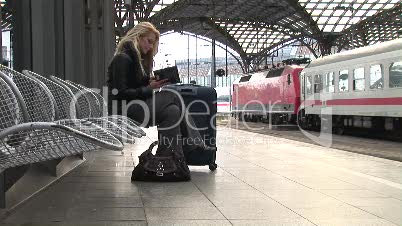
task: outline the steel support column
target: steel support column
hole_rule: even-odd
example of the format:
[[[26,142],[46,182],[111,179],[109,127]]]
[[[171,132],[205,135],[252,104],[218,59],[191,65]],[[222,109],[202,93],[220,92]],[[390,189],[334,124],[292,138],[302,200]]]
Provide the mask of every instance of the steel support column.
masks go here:
[[[335,43],[335,41],[338,36],[334,35],[327,35],[323,37],[319,40],[319,44],[320,52],[321,56],[324,56],[332,54],[332,47],[334,47]]]
[[[215,39],[212,39],[212,43],[211,47],[212,49],[211,66],[211,73],[210,82],[211,80],[210,86],[214,88],[215,86],[216,88],[216,78],[215,74],[216,68],[216,53]]]
[[[1,27],[2,21],[2,7],[0,4],[0,47],[4,46],[2,44],[2,25]],[[0,54],[0,63],[4,62],[3,61],[3,55],[4,54]],[[1,53],[2,53],[3,50],[1,50]]]
[[[6,195],[5,178],[5,171],[1,171],[3,172],[0,172],[0,208],[5,208],[6,206]]]
[[[24,1],[10,1],[10,7],[13,12],[13,19],[14,17],[13,26],[13,33],[11,42],[13,43],[14,69],[20,71],[24,69],[32,70],[32,44],[31,39],[32,35],[31,20],[31,0],[26,0]]]

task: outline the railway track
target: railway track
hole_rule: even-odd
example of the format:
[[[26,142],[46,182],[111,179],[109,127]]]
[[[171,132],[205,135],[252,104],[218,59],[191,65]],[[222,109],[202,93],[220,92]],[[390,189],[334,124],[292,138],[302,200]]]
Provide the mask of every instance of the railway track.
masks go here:
[[[340,135],[332,134],[332,148],[357,153],[393,160],[398,161],[402,161],[402,142],[392,141],[381,139],[347,135]],[[303,134],[296,125],[274,126],[268,124],[262,123],[244,122],[244,123],[233,118],[226,120],[218,120],[217,124],[220,126],[247,131],[255,133],[262,134],[294,140],[309,143],[317,144]],[[308,131],[307,132],[317,137],[321,134],[318,132]]]

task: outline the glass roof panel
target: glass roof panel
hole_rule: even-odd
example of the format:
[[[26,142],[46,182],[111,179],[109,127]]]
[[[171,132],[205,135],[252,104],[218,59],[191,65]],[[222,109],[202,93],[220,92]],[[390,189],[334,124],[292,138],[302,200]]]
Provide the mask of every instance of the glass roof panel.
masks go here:
[[[333,16],[341,16],[344,12],[340,10],[333,10],[332,8],[333,12]]]
[[[371,10],[367,12],[366,16],[368,16],[368,17],[373,15],[377,12],[375,10]]]
[[[356,18],[352,18],[351,20],[352,24],[355,24],[359,22],[360,20],[361,19],[354,17]]]
[[[314,8],[317,4],[315,3],[311,3],[311,1],[307,3],[305,7],[308,9],[310,9]]]
[[[324,32],[329,32],[331,26],[324,26],[327,25],[340,25],[335,27],[335,29],[331,32],[342,32],[342,30],[338,30],[342,27],[345,29],[358,22],[367,18],[384,9],[389,9],[393,7],[397,4],[401,4],[401,0],[331,0],[321,1],[317,3],[311,1],[299,0],[299,4],[304,7],[307,12],[312,15],[313,20],[316,22],[320,30]]]
[[[372,4],[363,4],[361,8],[361,9],[365,10],[370,9],[371,5]]]
[[[337,25],[334,30],[334,32],[341,32],[345,26],[343,25]]]
[[[353,16],[352,12],[348,10],[347,12],[346,10],[342,16],[343,17],[349,17]]]
[[[332,31],[334,27],[334,25],[325,25],[323,30],[325,31],[323,32],[332,32]]]
[[[378,5],[374,5],[372,8],[372,9],[377,10],[382,8],[384,6],[381,4],[376,4]]]
[[[384,9],[389,9],[393,7],[393,5],[387,4],[384,6]]]
[[[322,10],[315,10],[310,14],[313,16],[319,16],[322,12]]]
[[[323,16],[330,16],[333,12],[333,10],[325,10],[322,15]]]
[[[358,10],[355,15],[355,16],[359,17],[365,14],[367,11],[362,10]]]
[[[350,17],[343,17],[339,20],[338,24],[343,25],[347,23],[348,21],[349,19],[350,21]]]
[[[327,22],[329,17],[319,17],[317,23],[318,21],[318,25],[320,25],[321,23],[321,25],[326,23],[326,20]],[[313,19],[315,19],[314,16]]]
[[[319,9],[323,9],[327,8],[327,4],[325,3],[321,3],[317,4],[316,8]]]

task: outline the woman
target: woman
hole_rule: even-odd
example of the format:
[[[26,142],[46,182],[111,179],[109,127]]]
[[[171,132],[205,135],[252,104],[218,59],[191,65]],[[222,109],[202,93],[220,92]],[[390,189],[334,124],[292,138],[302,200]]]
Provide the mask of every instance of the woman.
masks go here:
[[[108,105],[110,114],[123,114],[138,122],[143,126],[158,125],[158,144],[157,155],[170,155],[172,150],[176,151],[178,154],[183,155],[182,141],[182,136],[195,140],[202,140],[199,132],[193,129],[193,123],[191,117],[183,117],[182,113],[184,109],[181,103],[179,96],[167,91],[154,91],[167,84],[167,80],[157,80],[150,76],[153,66],[153,57],[157,52],[160,33],[150,22],[141,22],[131,29],[121,40],[117,46],[116,51],[108,70],[108,86],[109,90]],[[206,147],[203,142],[198,143],[198,146]]]

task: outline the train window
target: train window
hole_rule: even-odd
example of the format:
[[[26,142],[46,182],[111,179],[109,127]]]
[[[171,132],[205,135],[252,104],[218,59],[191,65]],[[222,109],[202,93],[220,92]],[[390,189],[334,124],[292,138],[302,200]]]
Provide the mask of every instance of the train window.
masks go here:
[[[382,66],[381,64],[377,64],[375,65],[371,65],[370,68],[370,89],[382,89],[383,87],[383,79]]]
[[[277,77],[281,76],[281,75],[284,70],[284,68],[280,68],[278,69],[274,69],[269,71],[266,77],[267,78]]]
[[[310,75],[306,77],[306,94],[311,94],[312,92],[312,76]]]
[[[356,68],[358,69],[354,69],[353,74],[353,90],[358,91],[364,91],[365,89],[365,79],[364,68]]]
[[[333,93],[335,89],[334,73],[332,72],[330,72],[325,74],[325,91],[328,92]]]
[[[391,64],[389,71],[389,87],[391,88],[402,87],[402,61],[398,62],[395,62]]]
[[[248,76],[244,76],[240,78],[239,82],[246,82],[250,80],[251,76],[252,75],[246,75]]]
[[[230,95],[221,95],[217,97],[217,102],[230,102]]]
[[[339,73],[339,92],[348,92],[348,70],[341,70]]]
[[[322,75],[318,75],[320,74],[316,75],[315,74],[314,81],[314,93],[320,93],[320,92],[323,88],[323,86]]]
[[[305,73],[303,72],[301,72],[299,76],[300,78],[301,86],[301,90],[302,94],[305,94]]]

